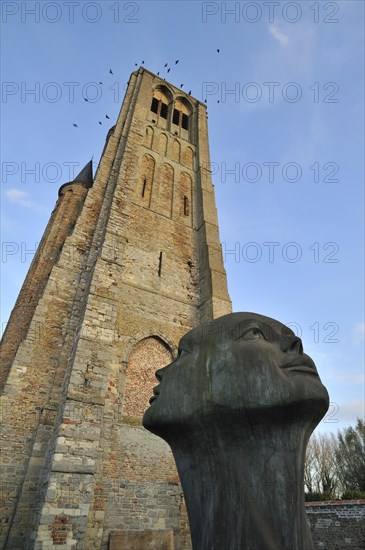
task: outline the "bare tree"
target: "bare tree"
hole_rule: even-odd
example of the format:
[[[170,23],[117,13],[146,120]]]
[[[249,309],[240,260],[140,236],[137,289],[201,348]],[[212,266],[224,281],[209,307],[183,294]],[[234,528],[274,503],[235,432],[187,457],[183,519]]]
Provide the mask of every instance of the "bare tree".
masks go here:
[[[364,421],[358,418],[356,428],[350,427],[338,432],[337,439],[336,458],[339,478],[344,491],[361,493],[365,491],[365,428]]]
[[[319,498],[328,499],[335,498],[338,485],[338,480],[336,464],[336,449],[337,443],[333,434],[313,434],[310,440],[307,449],[305,470],[304,477],[305,485],[308,498]]]
[[[335,496],[335,492],[338,482],[336,463],[336,440],[333,434],[319,434],[315,445],[316,451],[316,459],[318,475],[318,489],[325,495],[332,498]]]
[[[309,441],[307,447],[306,453],[306,457],[304,471],[304,480],[305,490],[309,495],[313,495],[316,491],[316,478],[315,459],[314,440],[315,436],[313,435]]]

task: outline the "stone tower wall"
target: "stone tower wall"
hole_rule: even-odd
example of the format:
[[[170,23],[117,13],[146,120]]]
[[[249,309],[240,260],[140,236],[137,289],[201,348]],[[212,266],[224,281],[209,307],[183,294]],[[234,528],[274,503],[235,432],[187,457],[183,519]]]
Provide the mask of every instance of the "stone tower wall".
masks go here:
[[[50,267],[49,277],[40,281],[45,284],[40,297],[34,308],[26,338],[19,345],[1,398],[3,454],[1,467],[2,493],[2,506],[1,510],[2,526],[0,547],[4,543],[6,548],[24,548],[36,523],[36,517],[41,508],[47,483],[50,459],[54,449],[54,443],[65,400],[65,394],[70,373],[72,350],[79,336],[80,324],[85,307],[87,287],[91,274],[92,259],[95,251],[92,245],[111,167],[107,159],[114,157],[113,140],[109,139],[105,154],[100,164],[98,172],[106,180],[99,187],[92,204],[85,205],[72,231],[64,241],[57,260],[52,266],[47,265],[41,254],[42,248],[36,253],[35,262],[40,258],[45,265],[43,271]],[[45,234],[61,231],[59,224],[53,227],[51,218]],[[16,319],[12,315],[8,329],[10,333],[17,330]],[[21,292],[28,292],[25,284]],[[67,186],[61,192],[68,193]]]
[[[231,308],[222,260],[212,182],[210,178],[205,106],[190,98],[183,97],[190,106],[190,140],[179,137],[158,122],[150,107],[154,86],[165,86],[174,99],[183,94],[144,69],[132,74],[118,121],[108,140],[92,188],[88,191],[83,208],[59,255],[35,309],[32,322],[40,323],[41,333],[36,342],[27,339],[20,345],[5,387],[7,453],[4,471],[10,498],[5,515],[9,526],[6,548],[50,548],[59,544],[69,548],[107,548],[111,532],[117,529],[124,533],[148,531],[155,537],[171,531],[176,549],[189,547],[186,516],[182,495],[171,453],[165,443],[142,428],[141,416],[152,390],[155,370],[174,358],[179,339],[199,322],[230,312]],[[20,426],[17,408],[21,405],[27,420]],[[14,448],[16,461],[11,459]],[[28,506],[33,497],[34,507]]]

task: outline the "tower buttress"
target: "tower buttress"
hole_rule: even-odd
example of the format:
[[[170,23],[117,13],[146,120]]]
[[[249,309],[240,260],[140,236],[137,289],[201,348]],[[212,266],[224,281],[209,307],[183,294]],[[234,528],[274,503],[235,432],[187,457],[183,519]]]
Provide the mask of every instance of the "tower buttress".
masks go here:
[[[38,247],[4,332],[1,348],[1,366],[0,389],[4,387],[10,368],[21,342],[25,340],[37,305],[42,295],[53,267],[57,262],[66,239],[72,232],[83,206],[87,193],[93,182],[92,167],[91,160],[73,181],[63,184],[59,191],[59,197]]]

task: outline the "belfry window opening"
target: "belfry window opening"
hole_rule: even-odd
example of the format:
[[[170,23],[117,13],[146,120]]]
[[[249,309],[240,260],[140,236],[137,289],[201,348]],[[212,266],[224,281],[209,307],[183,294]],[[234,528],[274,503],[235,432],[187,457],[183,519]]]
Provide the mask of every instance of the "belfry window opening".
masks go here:
[[[175,108],[173,112],[173,124],[174,124],[186,130],[190,129],[189,128],[189,119],[188,115],[182,112]]]
[[[169,102],[167,98],[160,89],[154,91],[150,110],[157,115],[157,123],[160,118],[167,120],[168,116],[169,106],[168,108]]]
[[[174,107],[172,115],[172,128],[175,135],[178,135],[188,140],[190,125],[190,111],[188,107],[183,100],[175,100]]]

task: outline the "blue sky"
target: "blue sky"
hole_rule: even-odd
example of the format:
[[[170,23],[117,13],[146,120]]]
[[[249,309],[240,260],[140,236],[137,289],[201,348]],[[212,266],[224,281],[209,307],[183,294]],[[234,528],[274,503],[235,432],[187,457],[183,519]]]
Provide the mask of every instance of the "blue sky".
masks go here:
[[[109,129],[118,115],[130,73],[143,62],[146,67],[202,100],[207,99],[212,169],[229,290],[235,311],[255,311],[287,323],[303,340],[305,351],[313,357],[332,400],[329,413],[318,429],[331,432],[356,422],[356,416],[363,415],[364,351],[364,110],[364,5],[361,1],[315,2],[215,2],[165,1],[103,2],[2,2],[1,196],[2,240],[1,321],[4,328],[34,253],[57,198],[58,187],[71,179],[92,156],[96,167]],[[170,73],[163,66],[168,61]]]

